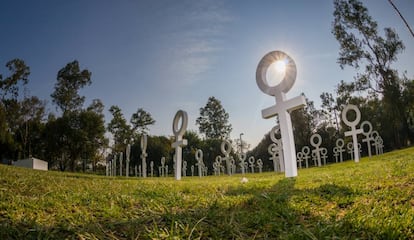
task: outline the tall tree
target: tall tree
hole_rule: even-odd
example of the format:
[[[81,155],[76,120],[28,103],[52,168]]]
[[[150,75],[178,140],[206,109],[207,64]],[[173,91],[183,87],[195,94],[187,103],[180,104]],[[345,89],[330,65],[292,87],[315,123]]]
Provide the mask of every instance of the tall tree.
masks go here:
[[[79,95],[79,90],[86,86],[91,84],[91,73],[87,69],[81,70],[78,61],[74,61],[69,63],[63,68],[58,72],[57,78],[57,82],[55,85],[55,89],[51,96],[55,104],[62,110],[63,114],[69,111],[73,111],[80,110],[85,101],[85,97]]]
[[[405,47],[393,29],[389,28],[384,29],[385,33],[383,37],[379,34],[377,24],[368,13],[368,9],[358,0],[334,0],[334,19],[332,32],[340,44],[340,49],[338,61],[342,69],[347,65],[358,69],[364,64],[364,71],[357,73],[354,83],[350,86],[356,91],[362,91],[375,92],[381,94],[385,109],[393,118],[391,124],[395,131],[394,139],[396,147],[404,145],[406,141],[408,128],[405,113],[404,106],[401,100],[401,83],[397,71],[390,66],[397,60],[397,55],[403,51]]]
[[[0,73],[0,94],[2,101],[8,97],[14,99],[16,99],[19,94],[19,86],[26,85],[28,82],[28,77],[30,74],[30,68],[26,65],[24,61],[20,59],[14,59],[6,63],[6,66],[11,73],[11,75],[4,79]]]
[[[133,113],[131,118],[130,122],[132,125],[132,130],[133,132],[139,134],[137,135],[148,134],[149,129],[148,126],[149,125],[153,125],[155,122],[150,113],[141,108],[140,108],[136,111],[138,112]]]
[[[105,143],[104,135],[105,131],[103,108],[103,103],[99,100],[94,100],[90,106],[85,109],[82,108],[86,97],[80,95],[79,91],[84,87],[91,84],[91,73],[87,69],[81,70],[77,60],[69,63],[58,72],[54,91],[51,95],[53,102],[62,110],[62,116],[51,122],[48,126],[53,132],[49,138],[57,142],[60,150],[56,155],[60,156],[60,167],[62,171],[67,167],[72,171],[76,170],[79,164],[80,160],[91,159]]]
[[[332,126],[336,125],[335,126],[338,133],[339,131],[339,123],[338,118],[339,108],[332,94],[331,93],[323,92],[320,96],[322,103],[321,102],[322,112],[323,114],[328,117],[329,124]]]
[[[114,143],[114,150],[117,151],[123,151],[128,143],[131,141],[132,133],[131,128],[128,124],[121,110],[118,106],[114,105],[110,107],[109,111],[112,115],[112,119],[111,120],[108,124],[107,126],[107,130],[113,135]]]
[[[2,115],[2,126],[0,129],[0,160],[4,157],[16,160],[27,145],[28,135],[27,136],[28,131],[25,131],[26,134],[22,134],[22,130],[24,125],[28,128],[27,121],[30,120],[25,107],[29,101],[25,101],[29,99],[29,98],[22,99],[21,95],[22,91],[21,87],[24,87],[28,82],[28,77],[30,73],[30,69],[22,59],[14,59],[6,63],[6,67],[10,73],[8,77],[3,78],[3,75],[0,74],[0,115]]]
[[[228,139],[232,130],[232,126],[229,122],[229,114],[225,110],[219,100],[212,96],[208,100],[207,104],[202,108],[200,108],[200,117],[197,118],[196,123],[199,127],[200,133],[204,134],[207,139]]]
[[[83,160],[86,164],[86,160],[87,161],[92,164],[93,171],[96,167],[96,163],[99,159],[102,149],[106,148],[108,144],[108,141],[105,137],[105,123],[103,111],[103,103],[99,100],[94,100],[92,104],[85,110],[81,111],[79,118],[80,125],[79,129],[81,142],[84,144],[80,148],[82,155]]]
[[[36,97],[29,97],[31,98],[26,98],[19,102],[17,108],[16,115],[10,116],[12,117],[16,127],[15,135],[18,139],[21,146],[20,148],[23,156],[21,157],[26,158],[33,155],[38,157],[42,154],[39,148],[40,146],[34,146],[33,143],[40,145],[42,144],[41,136],[44,125],[44,121],[46,110],[46,102],[41,100]]]
[[[58,163],[59,169],[63,171],[67,169],[74,172],[80,164],[78,163],[87,159],[94,165],[96,161],[95,157],[96,157],[100,150],[106,146],[107,141],[104,135],[105,133],[104,115],[98,111],[91,105],[85,110],[74,112],[69,112],[58,118],[50,117],[46,125],[45,138],[47,141],[47,146],[48,158],[52,166]]]
[[[188,130],[184,135],[183,139],[187,139],[188,143],[182,150],[183,157],[182,155],[183,160],[187,161],[187,170],[190,170],[190,166],[196,164],[195,155],[197,149],[201,149],[203,147],[203,143],[196,131],[190,130]],[[209,152],[204,151],[204,160],[208,159],[207,158],[207,154],[211,153]]]

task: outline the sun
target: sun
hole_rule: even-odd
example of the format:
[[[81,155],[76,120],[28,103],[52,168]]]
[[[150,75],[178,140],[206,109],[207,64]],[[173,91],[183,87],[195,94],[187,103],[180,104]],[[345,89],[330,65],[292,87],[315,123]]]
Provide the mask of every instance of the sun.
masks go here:
[[[286,65],[285,61],[281,60],[277,60],[279,61],[276,61],[274,65],[275,67],[276,72],[281,74],[285,73],[286,69]]]

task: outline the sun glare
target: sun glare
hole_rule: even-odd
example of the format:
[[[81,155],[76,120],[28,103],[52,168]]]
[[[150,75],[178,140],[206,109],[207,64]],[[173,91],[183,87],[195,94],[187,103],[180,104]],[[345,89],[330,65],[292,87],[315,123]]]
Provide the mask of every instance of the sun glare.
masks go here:
[[[274,67],[275,65],[275,70],[279,73],[284,73],[286,69],[286,64],[283,60],[279,60],[275,62]]]

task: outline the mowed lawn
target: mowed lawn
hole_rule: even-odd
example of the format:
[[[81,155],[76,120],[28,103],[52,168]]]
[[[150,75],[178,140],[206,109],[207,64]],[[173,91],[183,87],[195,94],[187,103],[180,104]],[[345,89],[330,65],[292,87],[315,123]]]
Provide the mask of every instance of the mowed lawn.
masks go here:
[[[362,158],[360,164],[349,161],[319,168],[301,169],[298,177],[286,179],[283,174],[268,173],[256,174],[245,174],[249,182],[241,183],[242,174],[231,176],[186,177],[177,182],[172,178],[140,178],[108,177],[68,173],[39,171],[0,165],[0,239],[357,239],[414,239],[414,147],[369,158]]]

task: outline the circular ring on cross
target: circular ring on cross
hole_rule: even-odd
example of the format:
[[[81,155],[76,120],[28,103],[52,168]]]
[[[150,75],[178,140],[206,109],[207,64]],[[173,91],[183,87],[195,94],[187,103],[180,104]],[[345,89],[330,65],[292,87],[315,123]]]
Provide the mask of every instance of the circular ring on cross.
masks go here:
[[[375,138],[375,142],[380,145],[382,145],[384,143],[382,137],[378,136]]]
[[[318,134],[313,134],[310,139],[310,142],[313,147],[319,147],[321,145],[322,141],[322,139],[320,135]],[[317,142],[315,142],[315,137],[317,140]]]
[[[310,152],[310,148],[308,146],[304,146],[303,148],[302,146],[302,152],[306,155],[308,155]]]
[[[196,161],[197,160],[199,161],[203,159],[203,153],[201,149],[197,149],[196,153],[195,154]]]
[[[272,142],[276,143],[279,142],[280,138],[278,138],[277,139],[276,134],[280,132],[280,127],[281,126],[277,125],[273,127],[270,133],[270,137],[272,141]]]
[[[247,156],[246,153],[241,153],[239,156],[241,161],[243,161],[241,162],[245,161]]]
[[[380,136],[379,135],[378,131],[374,130],[376,131],[372,131],[370,135],[371,135],[371,138],[376,139],[376,137]]]
[[[179,136],[183,136],[187,128],[188,124],[188,117],[187,112],[183,111],[184,110],[178,110],[176,114],[173,121],[173,132],[176,137]],[[180,121],[181,119],[181,126],[179,127],[178,125]]]
[[[345,144],[343,139],[340,138],[336,140],[336,145],[337,147],[342,149],[343,148]]]
[[[347,144],[347,148],[348,150],[352,150],[354,146],[353,147],[353,142],[348,142]]]
[[[266,94],[273,96],[282,92],[287,93],[291,89],[295,82],[297,70],[296,69],[296,65],[294,61],[290,56],[285,53],[281,51],[273,51],[266,54],[260,61],[257,68],[256,73],[256,81],[258,86],[260,90]],[[267,79],[266,75],[269,68],[272,64],[281,60],[285,66],[285,73],[284,77],[280,83],[274,86],[270,86]]]
[[[252,157],[249,157],[248,161],[250,164],[254,164],[255,160],[254,156],[250,156]]]
[[[275,154],[277,151],[277,145],[274,143],[273,143],[269,145],[268,148],[268,153],[271,155]]]
[[[221,150],[224,155],[227,156],[231,153],[232,147],[230,142],[226,140],[224,140],[221,145]]]
[[[345,124],[348,126],[352,128],[356,126],[360,121],[361,119],[361,115],[360,111],[357,106],[352,104],[349,104],[343,109],[342,114],[342,118]],[[348,120],[347,112],[351,110],[353,110],[355,113],[355,119],[352,121]]]
[[[361,123],[360,128],[362,129],[362,133],[367,137],[369,137],[373,129],[372,125],[369,121],[365,121]],[[365,125],[369,127],[368,128],[367,131],[365,131]]]

